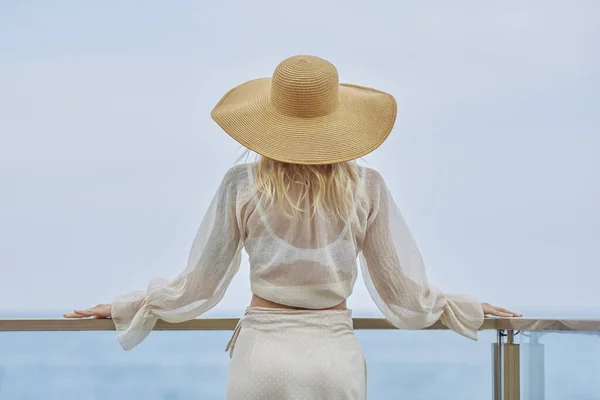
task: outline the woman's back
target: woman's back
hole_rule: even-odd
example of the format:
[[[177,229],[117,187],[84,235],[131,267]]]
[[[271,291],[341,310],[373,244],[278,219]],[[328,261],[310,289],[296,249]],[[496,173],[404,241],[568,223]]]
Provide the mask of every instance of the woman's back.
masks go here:
[[[296,307],[319,309],[332,307],[344,301],[350,295],[357,276],[357,258],[362,248],[368,215],[369,204],[363,190],[366,169],[353,165],[358,171],[359,179],[351,193],[352,205],[344,219],[322,210],[311,213],[311,195],[307,196],[298,204],[302,210],[293,217],[286,216],[277,202],[271,202],[268,194],[259,190],[255,177],[258,163],[239,165],[239,186],[247,186],[249,194],[242,216],[245,226],[245,247],[249,256],[252,292],[262,298],[281,304]],[[300,190],[292,182],[290,194],[292,201],[301,197]]]

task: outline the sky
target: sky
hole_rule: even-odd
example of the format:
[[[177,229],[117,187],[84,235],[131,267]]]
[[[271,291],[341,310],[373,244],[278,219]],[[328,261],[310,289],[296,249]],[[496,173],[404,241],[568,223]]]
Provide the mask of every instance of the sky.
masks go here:
[[[210,110],[230,88],[251,79],[270,76],[278,63],[293,54],[312,54],[336,64],[342,82],[372,87],[394,94],[399,106],[396,125],[388,140],[363,161],[383,174],[424,256],[430,281],[446,291],[470,294],[481,300],[516,309],[587,307],[600,306],[599,280],[600,202],[600,54],[596,47],[600,39],[600,3],[592,0],[554,1],[340,1],[114,1],[0,1],[0,310],[18,313],[35,311],[60,312],[112,301],[119,294],[144,288],[152,277],[174,278],[184,267],[192,239],[222,176],[243,150],[210,119]],[[221,303],[206,315],[240,314],[250,302],[249,267],[247,257]],[[347,305],[359,315],[380,316],[359,278]]]

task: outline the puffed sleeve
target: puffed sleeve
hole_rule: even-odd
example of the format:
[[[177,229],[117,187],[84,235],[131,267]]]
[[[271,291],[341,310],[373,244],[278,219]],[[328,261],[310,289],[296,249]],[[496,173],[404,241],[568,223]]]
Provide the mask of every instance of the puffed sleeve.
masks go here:
[[[221,300],[228,286],[239,269],[244,241],[242,235],[243,230],[239,204],[240,178],[239,168],[233,167],[224,177],[202,221],[191,247],[186,268],[172,281],[156,278],[151,281],[146,291],[139,291],[120,296],[112,303],[112,316],[117,332],[118,339],[124,350],[130,350],[146,338],[159,319],[174,323],[190,320],[211,309]]]
[[[390,322],[399,329],[422,329],[432,325],[439,320],[450,329],[464,336],[476,340],[478,331],[485,319],[480,302],[466,295],[446,294],[428,282],[424,262],[412,235],[392,197],[381,175],[376,171],[369,169],[365,184],[366,193],[372,201],[360,259],[361,271],[369,293],[379,309]]]

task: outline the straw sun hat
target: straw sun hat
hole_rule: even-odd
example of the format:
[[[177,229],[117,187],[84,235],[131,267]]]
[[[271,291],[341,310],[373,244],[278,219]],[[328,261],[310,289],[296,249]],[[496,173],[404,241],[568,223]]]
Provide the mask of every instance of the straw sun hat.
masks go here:
[[[396,117],[396,102],[392,95],[374,89],[348,84],[339,84],[337,68],[326,60],[313,56],[295,56],[285,60],[278,65],[272,77],[252,80],[230,90],[213,109],[211,115],[221,128],[242,145],[266,157],[285,162],[301,164],[327,164],[352,160],[370,153],[382,144],[392,130]]]

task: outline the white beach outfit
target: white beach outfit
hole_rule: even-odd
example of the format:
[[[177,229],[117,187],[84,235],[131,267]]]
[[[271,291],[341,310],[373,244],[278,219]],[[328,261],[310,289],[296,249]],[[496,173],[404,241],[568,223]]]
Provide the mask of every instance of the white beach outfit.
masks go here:
[[[243,247],[249,255],[251,288],[253,293],[265,299],[285,305],[311,309],[304,310],[249,308],[234,332],[230,344],[231,360],[227,391],[227,400],[272,399],[349,399],[363,400],[366,396],[366,366],[361,348],[353,332],[351,310],[318,310],[335,306],[349,297],[353,290],[359,264],[370,296],[386,318],[399,329],[421,329],[441,320],[449,329],[474,340],[484,319],[479,301],[467,296],[446,294],[428,283],[420,252],[381,175],[373,169],[359,166],[359,184],[354,193],[353,210],[345,222],[322,214],[289,220],[256,188],[254,177],[256,163],[234,166],[226,174],[202,222],[191,249],[187,268],[173,281],[157,279],[152,281],[146,291],[134,292],[117,298],[113,305],[112,312],[120,343],[126,349],[132,349],[149,334],[158,319],[170,322],[180,322],[194,318],[214,307],[221,299],[240,266]]]
[[[304,399],[318,400],[343,399],[366,399],[366,362],[360,345],[352,327],[352,313],[350,309],[342,310],[309,310],[277,309],[252,307],[247,309],[239,325],[239,338],[234,332],[232,352],[227,388],[226,400],[234,400],[243,399],[247,400]]]

